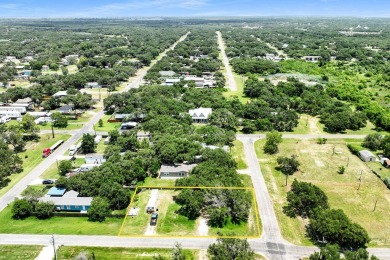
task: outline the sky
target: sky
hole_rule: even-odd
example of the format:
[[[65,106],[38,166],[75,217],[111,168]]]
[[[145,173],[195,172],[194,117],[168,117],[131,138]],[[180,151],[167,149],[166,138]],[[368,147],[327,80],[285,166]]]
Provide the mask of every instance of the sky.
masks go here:
[[[131,17],[159,16],[192,17],[232,16],[347,16],[370,17],[390,17],[390,0],[60,0],[0,0],[0,18],[96,18]]]

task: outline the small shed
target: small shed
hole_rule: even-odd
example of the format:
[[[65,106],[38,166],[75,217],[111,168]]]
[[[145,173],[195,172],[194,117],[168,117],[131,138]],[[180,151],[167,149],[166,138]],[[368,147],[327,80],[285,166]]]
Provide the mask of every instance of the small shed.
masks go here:
[[[62,197],[64,194],[66,190],[65,188],[51,187],[53,188],[50,188],[47,194],[48,196],[53,197]]]
[[[365,162],[372,162],[376,161],[376,156],[371,152],[367,150],[362,150],[360,151],[359,152],[360,158]]]

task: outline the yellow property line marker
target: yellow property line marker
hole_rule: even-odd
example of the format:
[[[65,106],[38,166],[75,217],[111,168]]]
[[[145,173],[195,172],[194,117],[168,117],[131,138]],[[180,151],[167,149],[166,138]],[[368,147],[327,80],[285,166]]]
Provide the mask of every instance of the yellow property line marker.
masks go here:
[[[260,221],[256,198],[255,196],[255,192],[254,188],[250,187],[198,187],[176,186],[137,186],[131,198],[130,203],[126,211],[126,214],[118,234],[118,237],[129,238],[133,237],[134,238],[144,238],[148,237],[155,238],[250,238],[248,239],[255,238],[259,238],[261,234],[260,227]],[[134,201],[134,199],[137,194],[138,189],[209,189],[232,190],[250,190],[252,194],[255,211],[256,222],[257,226],[257,234],[259,235],[253,236],[161,236],[129,235],[121,235],[128,216],[129,212]]]

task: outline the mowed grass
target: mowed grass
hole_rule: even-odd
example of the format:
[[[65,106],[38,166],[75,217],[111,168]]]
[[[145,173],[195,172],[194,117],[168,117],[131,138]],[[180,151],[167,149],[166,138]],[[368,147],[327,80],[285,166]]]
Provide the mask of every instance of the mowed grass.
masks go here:
[[[28,260],[35,259],[39,254],[43,247],[44,246],[32,245],[0,245],[0,259],[9,260]]]
[[[99,132],[109,132],[113,130],[119,130],[120,126],[121,126],[121,122],[108,122],[108,119],[113,115],[104,115],[102,118],[103,123],[102,127],[100,127],[97,122],[95,125],[95,130]]]
[[[244,82],[245,78],[233,72],[234,79],[236,83],[237,89],[237,91],[231,91],[230,88],[226,88],[226,90],[227,91],[223,92],[223,96],[228,99],[232,99],[235,96],[237,96],[240,101],[244,104],[246,104],[250,98],[246,97],[243,92],[244,90],[245,83]],[[224,73],[226,73],[225,70]]]
[[[93,252],[96,258],[96,259],[103,260],[121,259],[128,260],[138,259],[139,260],[147,260],[154,259],[154,257],[160,255],[166,258],[170,258],[172,254],[172,249],[149,248],[124,248],[102,247],[80,247],[60,246],[57,252],[58,259],[65,260],[72,260],[76,258],[80,253],[85,253],[91,256]],[[199,250],[182,249],[186,259],[192,260],[193,259],[198,259]],[[172,248],[175,246],[172,244]]]
[[[279,146],[279,153],[273,156],[265,155],[262,150],[265,140],[258,140],[255,145],[261,168],[268,187],[283,236],[292,243],[302,245],[310,245],[311,243],[305,236],[305,225],[309,222],[305,220],[288,218],[282,211],[282,207],[286,204],[286,195],[294,178],[299,180],[313,183],[322,189],[327,195],[332,208],[344,210],[348,217],[365,228],[372,240],[369,246],[390,246],[390,241],[388,237],[390,230],[389,208],[390,204],[390,192],[385,186],[369,169],[359,158],[351,154],[345,144],[345,140],[330,140],[324,145],[317,144],[315,140],[305,140],[301,141],[285,138]],[[300,171],[289,177],[287,187],[285,186],[286,176],[274,169],[277,165],[276,158],[280,156],[290,156],[295,154],[301,164]],[[346,166],[346,172],[342,175],[337,173],[339,166]],[[374,205],[376,200],[378,200],[377,206],[374,212]],[[359,177],[363,178],[359,189]]]
[[[16,174],[14,174],[9,177],[10,181],[7,186],[0,190],[0,197],[2,196],[24,177],[34,168],[46,158],[42,158],[42,152],[44,148],[49,147],[55,143],[59,140],[63,140],[66,141],[71,135],[60,134],[56,134],[54,139],[51,138],[51,134],[43,134],[38,142],[28,142],[26,146],[26,150],[18,154],[23,161],[23,172]]]
[[[179,214],[178,210],[182,207],[173,201],[173,196],[179,195],[179,191],[169,190],[165,190],[163,191],[159,191],[158,207],[159,211],[159,217],[157,223],[157,235],[180,236],[192,236],[196,235],[196,220],[191,220],[184,216]]]
[[[40,178],[45,179],[58,179],[60,176],[58,170],[57,163],[53,163],[40,177]],[[72,161],[73,167],[73,168],[77,168],[81,166],[81,165],[85,163],[85,159],[81,158],[76,158],[76,160]],[[57,162],[60,163],[60,160]]]
[[[85,124],[87,122],[91,119],[93,115],[90,113],[83,113],[80,117],[76,118],[78,119],[76,120],[72,118],[68,118],[68,123],[67,127],[63,128],[54,127],[54,130],[72,130],[81,129]],[[47,123],[43,125],[38,125],[41,130],[51,130],[51,123]]]
[[[16,220],[12,218],[12,211],[11,213],[12,203],[0,212],[0,233],[9,234],[47,234],[70,235],[70,234],[77,235],[117,235],[122,222],[122,218],[108,218],[103,222],[90,222],[87,217],[55,217],[45,220],[40,220],[35,217],[31,217],[21,220]]]
[[[163,178],[164,179],[148,177],[144,180],[144,183],[138,185],[141,186],[158,187],[171,187],[175,185],[175,179],[171,179]]]
[[[248,167],[245,160],[244,150],[242,142],[238,140],[236,140],[232,143],[235,145],[231,148],[231,153],[233,157],[233,158],[237,163],[238,170],[239,169],[245,169]]]
[[[147,227],[150,220],[150,215],[146,213],[146,206],[148,202],[151,192],[150,190],[142,191],[135,195],[134,199],[128,207],[135,208],[139,208],[139,213],[135,216],[127,216],[127,217],[124,223],[123,228],[120,235],[124,236],[137,235],[143,235]]]

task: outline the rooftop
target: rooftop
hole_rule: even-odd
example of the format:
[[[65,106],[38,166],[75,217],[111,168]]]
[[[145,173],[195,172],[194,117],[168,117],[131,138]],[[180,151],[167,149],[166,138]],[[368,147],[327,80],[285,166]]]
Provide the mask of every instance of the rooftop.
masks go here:
[[[47,194],[47,195],[52,196],[63,196],[66,190],[65,188],[61,188],[53,187],[51,188],[50,188]]]
[[[362,150],[360,152],[359,150],[359,154],[362,156],[367,157],[375,157],[375,155],[370,151],[366,150]]]
[[[193,168],[197,166],[197,164],[179,164],[171,165],[163,164],[162,166],[161,164],[160,172],[169,172],[173,173],[174,172],[190,172]]]
[[[52,202],[56,205],[68,205],[81,206],[90,205],[93,199],[92,197],[43,197],[39,199],[42,202]]]

